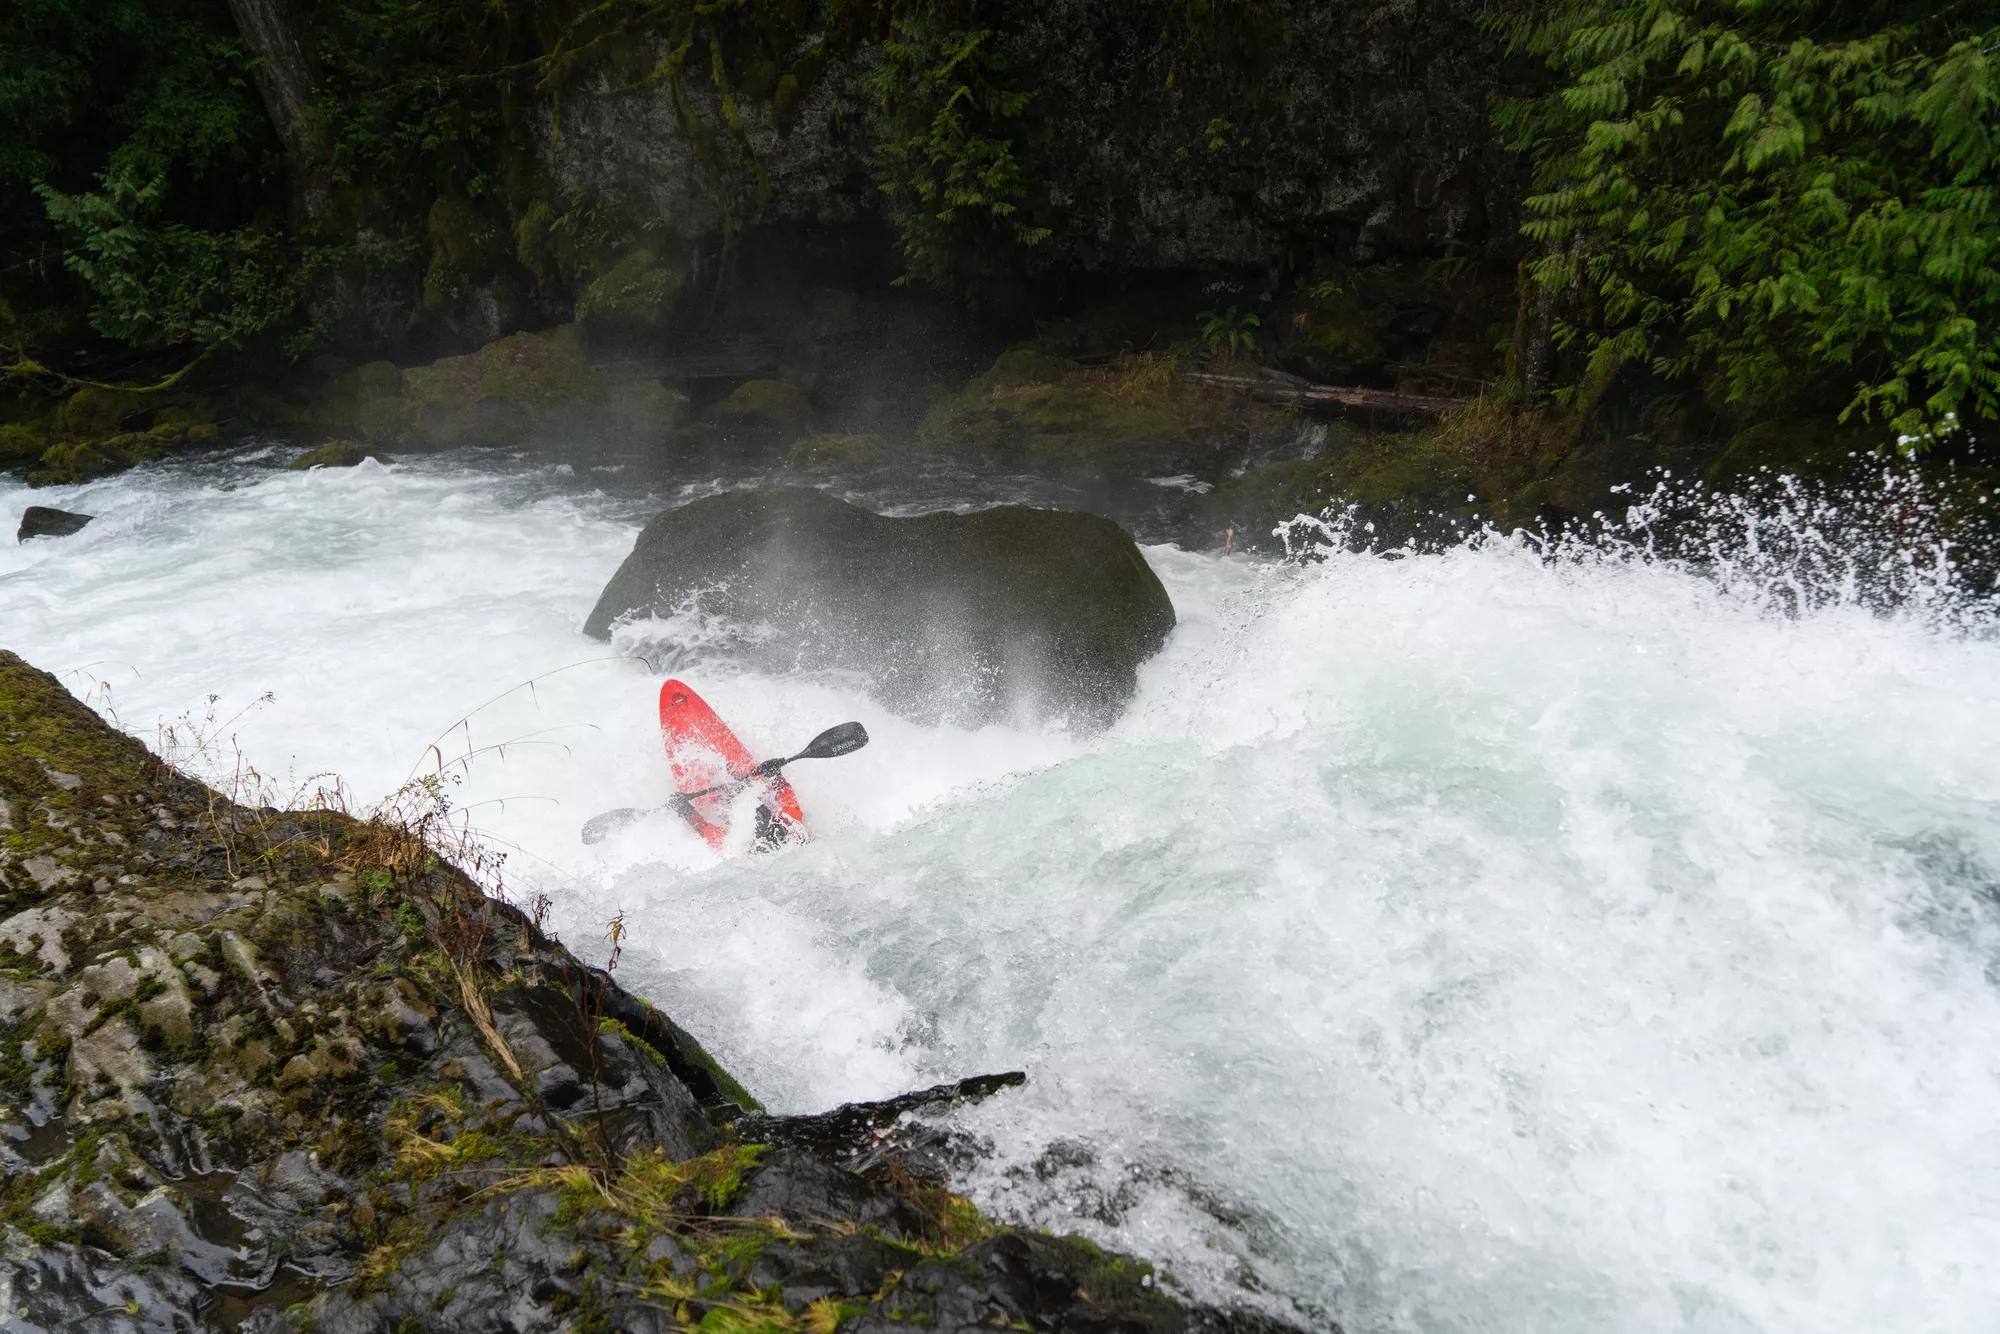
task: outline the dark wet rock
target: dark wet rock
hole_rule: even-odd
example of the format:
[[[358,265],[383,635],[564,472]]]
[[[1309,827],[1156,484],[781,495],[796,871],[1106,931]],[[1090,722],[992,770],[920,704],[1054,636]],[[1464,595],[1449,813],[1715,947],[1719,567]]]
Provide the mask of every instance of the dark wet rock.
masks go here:
[[[29,506],[24,511],[17,535],[17,541],[24,542],[32,538],[69,536],[80,531],[92,521],[94,516],[43,506]]]
[[[1020,1075],[994,1076],[813,1116],[769,1117],[681,1027],[573,956],[402,828],[333,814],[244,810],[174,772],[11,653],[0,652],[0,1295],[8,1330],[616,1330],[967,1327],[998,1317],[1039,1329],[1260,1329],[1258,1320],[1188,1308],[1147,1267],[1079,1243],[1001,1229],[952,1191],[924,1114],[1011,1088]]]
[[[604,365],[590,358],[578,326],[564,325],[543,331],[513,333],[469,352],[402,369],[387,362],[370,362],[327,383],[300,414],[299,424],[343,436],[333,457],[308,456],[293,466],[355,462],[386,443],[398,449],[423,450],[463,444],[656,446],[670,438],[686,405],[685,396],[644,369]]]
[[[378,447],[350,439],[338,439],[319,446],[296,459],[289,465],[291,470],[302,471],[323,467],[341,468],[357,466],[368,459],[380,460],[385,456]]]
[[[606,639],[619,619],[700,611],[755,630],[735,647],[775,671],[832,668],[864,673],[878,701],[910,716],[983,721],[1043,711],[1066,712],[1086,723],[1104,723],[1130,698],[1139,665],[1159,648],[1176,621],[1169,597],[1128,533],[1108,518],[1010,505],[969,514],[939,513],[910,518],[881,517],[816,490],[774,489],[712,497],[661,513],[648,524],[586,621],[585,633]]]

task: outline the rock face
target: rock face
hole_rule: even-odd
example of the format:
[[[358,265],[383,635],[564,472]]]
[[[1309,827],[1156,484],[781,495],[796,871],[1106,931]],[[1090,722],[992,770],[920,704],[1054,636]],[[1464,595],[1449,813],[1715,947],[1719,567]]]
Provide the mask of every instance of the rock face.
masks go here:
[[[605,589],[584,627],[587,634],[605,639],[620,618],[695,614],[737,628],[736,648],[773,670],[841,669],[863,673],[883,704],[913,716],[979,722],[1043,710],[1065,711],[1086,724],[1106,723],[1133,692],[1138,665],[1157,651],[1176,622],[1170,599],[1128,533],[1109,519],[1012,505],[969,514],[939,513],[910,518],[884,518],[815,490],[773,489],[707,498],[654,517]]]
[[[17,535],[17,542],[24,542],[36,537],[58,537],[72,535],[80,531],[92,521],[94,516],[71,512],[51,507],[29,506],[24,511]]]
[[[14,655],[0,651],[0,1222],[0,1305],[8,1330],[488,1330],[717,1328],[772,1331],[1009,1328],[1179,1331],[1272,1326],[1176,1302],[1146,1267],[1080,1241],[997,1227],[941,1184],[939,1152],[893,1124],[904,1110],[1004,1089],[1020,1076],[995,1077],[814,1117],[769,1117],[673,1022],[572,956],[520,912],[485,895],[421,836],[421,811],[397,823],[239,807],[170,770]]]

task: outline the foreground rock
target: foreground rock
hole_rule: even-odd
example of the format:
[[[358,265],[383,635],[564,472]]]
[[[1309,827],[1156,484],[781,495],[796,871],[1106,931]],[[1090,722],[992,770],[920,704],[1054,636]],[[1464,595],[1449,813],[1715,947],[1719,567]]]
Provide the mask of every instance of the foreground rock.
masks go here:
[[[1161,646],[1176,622],[1170,599],[1128,533],[1114,522],[1092,515],[1009,506],[968,514],[940,513],[911,518],[881,517],[816,490],[776,489],[711,497],[655,516],[607,586],[585,625],[586,633],[605,639],[621,617],[681,617],[740,628],[740,651],[776,671],[837,668],[865,674],[877,699],[909,715],[976,722],[1047,710],[1064,711],[1088,723],[1106,723],[1131,695],[1138,666]],[[670,640],[689,632],[671,619],[660,633]]]
[[[1007,1076],[820,1117],[768,1118],[683,1030],[548,939],[526,915],[485,896],[417,834],[425,808],[405,805],[403,825],[241,808],[173,772],[12,654],[0,651],[0,1305],[8,1330],[484,1330],[725,1328],[743,1330],[1033,1329],[1190,1330],[1265,1326],[1175,1302],[1146,1267],[1075,1240],[997,1228],[939,1183],[933,1157],[904,1147],[892,1122],[913,1103],[987,1094],[1019,1079]]]
[[[17,534],[17,542],[25,542],[33,538],[69,536],[79,532],[93,520],[94,516],[41,506],[29,506],[24,510]]]

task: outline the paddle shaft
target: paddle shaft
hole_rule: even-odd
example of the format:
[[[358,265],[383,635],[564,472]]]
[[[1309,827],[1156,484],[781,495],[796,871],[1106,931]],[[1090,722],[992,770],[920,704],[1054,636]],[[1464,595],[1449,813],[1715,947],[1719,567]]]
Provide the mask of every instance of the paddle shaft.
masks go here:
[[[733,794],[757,779],[774,776],[790,763],[807,758],[831,758],[850,753],[868,744],[867,732],[858,722],[849,722],[823,732],[796,755],[763,761],[740,776],[695,792],[679,794],[657,810],[673,810],[685,817],[694,814],[692,803],[696,799],[726,792]],[[587,844],[597,842],[613,830],[653,812],[639,808],[619,808],[596,815],[583,826],[582,837]]]

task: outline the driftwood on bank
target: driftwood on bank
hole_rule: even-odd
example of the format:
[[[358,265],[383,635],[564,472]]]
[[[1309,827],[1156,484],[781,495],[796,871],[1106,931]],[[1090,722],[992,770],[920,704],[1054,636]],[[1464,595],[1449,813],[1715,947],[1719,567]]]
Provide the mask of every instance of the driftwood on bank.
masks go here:
[[[1309,411],[1362,410],[1397,416],[1438,416],[1466,401],[1460,397],[1319,384],[1276,370],[1261,367],[1251,374],[1229,374],[1207,371],[1187,371],[1182,374],[1190,381],[1237,390],[1261,401],[1293,406]]]

